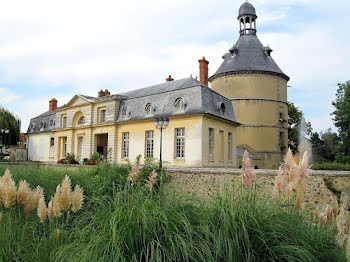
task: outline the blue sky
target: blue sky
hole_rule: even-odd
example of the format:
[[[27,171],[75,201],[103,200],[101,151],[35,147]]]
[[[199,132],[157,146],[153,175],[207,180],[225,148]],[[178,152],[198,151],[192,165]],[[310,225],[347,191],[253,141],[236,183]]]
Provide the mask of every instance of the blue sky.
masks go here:
[[[127,1],[101,0],[97,1],[81,0],[70,1],[66,0],[54,1],[42,0],[20,1],[0,1],[0,105],[10,110],[22,119],[22,131],[26,131],[30,119],[48,110],[48,101],[54,97],[58,99],[59,106],[67,102],[77,93],[96,96],[99,89],[109,89],[113,94],[164,82],[169,73],[176,79],[198,75],[198,60],[204,55],[209,61],[209,75],[213,74],[222,62],[221,56],[238,40],[238,23],[236,19],[239,6],[244,2],[234,0],[198,1],[179,0],[173,1],[155,0],[143,1],[139,0]],[[350,81],[350,15],[350,2],[345,0],[329,1],[301,0],[290,1],[264,0],[252,0],[258,15],[257,26],[258,36],[264,45],[268,45],[275,51],[271,54],[279,66],[291,79],[289,83],[288,99],[301,109],[316,131],[324,130],[331,127],[335,130],[330,114],[334,110],[330,102],[334,100],[338,82]]]

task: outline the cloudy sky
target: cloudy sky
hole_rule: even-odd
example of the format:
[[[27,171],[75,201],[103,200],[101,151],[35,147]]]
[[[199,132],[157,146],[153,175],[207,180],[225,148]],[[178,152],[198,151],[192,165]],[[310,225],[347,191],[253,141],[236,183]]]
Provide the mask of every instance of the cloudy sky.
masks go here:
[[[221,56],[237,41],[239,24],[236,19],[239,7],[244,0],[147,0],[122,1],[108,0],[64,0],[56,1],[38,0],[12,1],[0,1],[0,105],[9,109],[22,119],[22,131],[26,131],[30,118],[48,110],[48,101],[55,96],[61,105],[68,102],[73,95],[78,93],[96,96],[99,89],[109,89],[113,94],[164,82],[169,73],[176,79],[198,75],[198,59],[204,56],[210,61],[209,67],[210,75],[214,73],[222,61]],[[324,130],[332,126],[335,131],[330,114],[333,109],[331,103],[334,99],[338,83],[350,80],[350,2],[346,0],[327,1],[305,0],[250,0],[256,8],[258,17],[257,24],[258,36],[264,45],[268,45],[274,50],[272,56],[283,71],[290,77],[288,99],[301,109],[316,131]]]

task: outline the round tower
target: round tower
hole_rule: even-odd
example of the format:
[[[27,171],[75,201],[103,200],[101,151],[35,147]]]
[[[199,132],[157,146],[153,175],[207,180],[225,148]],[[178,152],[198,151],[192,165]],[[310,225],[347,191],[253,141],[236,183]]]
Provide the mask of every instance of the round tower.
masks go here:
[[[256,36],[256,24],[257,16],[254,6],[247,1],[240,6],[238,18],[240,31],[240,36],[235,45],[221,58],[225,59],[214,75],[209,78],[211,84],[211,88],[230,99],[231,99],[236,118],[242,125],[238,128],[237,137],[237,146],[249,149],[261,157],[257,164],[259,168],[277,168],[279,164],[282,160],[287,148],[288,142],[288,122],[287,83],[289,79],[276,64],[271,56],[272,49],[268,46],[264,47]]]

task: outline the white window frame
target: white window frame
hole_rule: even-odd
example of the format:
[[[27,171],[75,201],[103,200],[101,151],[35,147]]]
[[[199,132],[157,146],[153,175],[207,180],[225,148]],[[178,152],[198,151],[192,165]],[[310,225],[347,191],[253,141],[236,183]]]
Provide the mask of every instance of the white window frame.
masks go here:
[[[232,160],[232,134],[230,131],[228,134],[228,149],[227,154],[228,160]]]
[[[146,158],[155,156],[154,155],[154,131],[152,130],[149,130],[145,131],[145,156]]]
[[[122,158],[129,158],[129,147],[130,137],[130,133],[128,132],[123,132],[122,135]]]
[[[178,159],[184,159],[185,157],[185,128],[175,128],[175,158]]]
[[[208,133],[208,157],[211,161],[214,157],[214,128],[209,128]]]

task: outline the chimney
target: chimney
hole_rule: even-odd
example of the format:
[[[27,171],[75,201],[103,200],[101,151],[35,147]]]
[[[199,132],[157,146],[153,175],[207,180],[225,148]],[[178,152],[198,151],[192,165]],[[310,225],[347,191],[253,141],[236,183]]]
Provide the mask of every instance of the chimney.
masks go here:
[[[201,60],[198,60],[199,64],[200,74],[200,81],[202,85],[207,86],[208,86],[208,66],[209,62],[206,60],[204,56],[203,56]]]
[[[109,96],[110,94],[109,90],[107,88],[104,93],[104,96]]]
[[[174,81],[174,80],[171,76],[170,74],[168,78],[166,78],[166,82]]]
[[[57,108],[57,100],[54,98],[50,100],[49,103],[49,111],[52,112],[56,110]]]
[[[98,93],[98,97],[101,97],[105,96],[105,92],[101,89]]]

